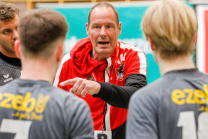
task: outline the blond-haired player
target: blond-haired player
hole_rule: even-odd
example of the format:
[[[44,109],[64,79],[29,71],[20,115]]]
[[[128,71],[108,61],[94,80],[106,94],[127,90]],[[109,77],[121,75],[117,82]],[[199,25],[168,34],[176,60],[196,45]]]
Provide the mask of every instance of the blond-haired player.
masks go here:
[[[208,137],[208,84],[208,75],[199,72],[192,61],[192,51],[196,41],[197,23],[197,19],[195,13],[192,8],[176,0],[166,0],[164,1],[157,2],[148,8],[143,18],[142,27],[146,38],[149,42],[155,59],[159,65],[162,77],[153,83],[137,91],[132,97],[130,101],[127,125],[127,139],[204,139]]]

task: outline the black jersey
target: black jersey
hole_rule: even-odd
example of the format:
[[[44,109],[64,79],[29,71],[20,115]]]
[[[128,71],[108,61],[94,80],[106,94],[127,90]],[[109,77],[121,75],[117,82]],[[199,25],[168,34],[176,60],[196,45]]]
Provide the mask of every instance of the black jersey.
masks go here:
[[[35,81],[29,80],[15,79],[15,80],[5,85],[0,87],[0,139],[93,139],[93,124],[89,108],[85,101],[79,98],[72,93],[68,93],[58,88],[52,86],[49,82],[43,81]]]
[[[0,52],[0,86],[1,86],[11,81],[16,78],[19,78],[21,73],[21,63],[19,59],[15,58],[11,58],[7,57]]]
[[[208,75],[202,73],[197,70],[199,69],[192,69],[188,70],[181,70],[168,72],[159,79],[151,84],[137,91],[132,97],[130,101],[128,117],[127,124],[127,139],[208,139]]]

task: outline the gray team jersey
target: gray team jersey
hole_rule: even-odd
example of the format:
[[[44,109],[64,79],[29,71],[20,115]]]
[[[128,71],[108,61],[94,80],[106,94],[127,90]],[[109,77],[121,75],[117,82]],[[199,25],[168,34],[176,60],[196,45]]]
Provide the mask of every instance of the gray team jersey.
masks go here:
[[[9,64],[5,62],[1,59],[0,60],[0,86],[1,86],[11,81],[16,78],[19,78],[21,73],[21,67],[14,66]]]
[[[15,79],[15,80],[5,85],[0,87],[0,139],[93,139],[93,123],[91,118],[91,114],[88,105],[84,101],[73,94],[64,91],[58,88],[52,86],[49,82],[43,81],[35,81],[29,80]]]
[[[208,139],[208,75],[201,73],[196,69],[187,70],[173,71],[166,74],[159,79],[153,83],[137,91],[132,97],[130,101],[128,117],[127,122],[127,133],[126,135],[127,139]]]

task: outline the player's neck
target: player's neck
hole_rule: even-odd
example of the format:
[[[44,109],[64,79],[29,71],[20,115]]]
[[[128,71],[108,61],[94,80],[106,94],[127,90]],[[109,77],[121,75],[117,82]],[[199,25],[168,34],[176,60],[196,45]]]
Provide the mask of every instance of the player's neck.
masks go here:
[[[189,57],[182,57],[175,60],[169,61],[159,60],[158,64],[159,64],[161,75],[163,75],[168,72],[170,71],[177,70],[190,69],[195,68],[195,66],[192,61],[191,56]]]
[[[36,60],[37,61],[28,62],[24,63],[23,61],[22,66],[22,71],[20,79],[21,77],[21,79],[38,80],[42,80],[47,81],[51,83],[53,83],[53,81],[56,70],[55,67],[56,67],[55,63],[53,66],[50,62],[43,62]]]

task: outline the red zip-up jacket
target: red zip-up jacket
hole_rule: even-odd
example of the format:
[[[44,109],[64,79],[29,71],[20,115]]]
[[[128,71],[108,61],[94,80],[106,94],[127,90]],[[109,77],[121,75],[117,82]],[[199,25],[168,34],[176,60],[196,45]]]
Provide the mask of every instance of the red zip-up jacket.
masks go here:
[[[91,57],[92,44],[91,43],[90,38],[84,38],[76,43],[76,45],[72,48],[71,52],[65,55],[62,60],[61,65],[59,68],[54,81],[54,85],[59,87],[67,91],[68,91],[73,87],[70,85],[63,87],[60,86],[59,83],[72,78],[79,77],[87,79],[92,80],[92,72],[96,79],[101,85],[101,91],[96,95],[91,95],[87,94],[83,99],[87,102],[91,110],[92,118],[94,122],[94,130],[101,130],[112,131],[112,139],[125,139],[125,124],[127,117],[128,107],[128,103],[131,95],[138,89],[146,85],[147,84],[146,77],[146,70],[147,66],[146,57],[143,51],[139,48],[133,45],[132,45],[118,41],[117,45],[113,54],[108,58],[100,62],[96,60]]]

